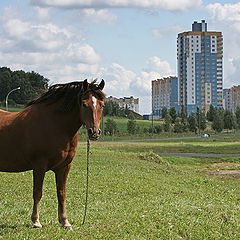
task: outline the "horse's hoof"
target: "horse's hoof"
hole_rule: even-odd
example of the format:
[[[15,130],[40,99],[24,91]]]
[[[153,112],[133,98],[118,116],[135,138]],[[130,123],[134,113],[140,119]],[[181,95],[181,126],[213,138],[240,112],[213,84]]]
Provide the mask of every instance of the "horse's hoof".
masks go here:
[[[63,228],[68,230],[73,231],[73,229],[71,225],[70,224],[68,225],[67,223],[66,225],[62,225]]]
[[[37,228],[38,229],[42,228],[42,225],[39,223],[34,223],[33,228]]]

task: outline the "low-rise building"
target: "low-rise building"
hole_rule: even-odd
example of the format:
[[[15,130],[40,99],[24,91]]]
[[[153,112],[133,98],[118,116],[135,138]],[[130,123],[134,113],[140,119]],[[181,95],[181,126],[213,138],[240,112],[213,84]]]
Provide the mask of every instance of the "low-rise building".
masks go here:
[[[128,109],[137,113],[139,113],[139,98],[134,98],[133,96],[120,98],[116,98],[112,96],[109,97],[105,99],[107,100],[104,101],[112,101],[118,103],[120,107],[125,108],[126,108],[126,105]]]

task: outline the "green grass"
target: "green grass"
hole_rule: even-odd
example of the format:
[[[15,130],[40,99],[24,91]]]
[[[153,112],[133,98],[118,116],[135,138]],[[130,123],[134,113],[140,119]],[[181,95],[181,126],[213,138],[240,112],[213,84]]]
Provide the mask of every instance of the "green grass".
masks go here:
[[[232,163],[236,169],[240,169],[240,157],[210,158],[192,158],[168,156],[160,157],[154,153],[159,149],[174,149],[180,151],[201,149],[206,152],[216,152],[223,148],[225,153],[239,147],[240,137],[236,137],[232,140],[222,137],[214,139],[206,139],[182,140],[140,143],[97,143],[91,144],[90,168],[90,182],[87,218],[85,225],[81,225],[83,217],[85,198],[86,170],[86,145],[80,144],[69,175],[67,186],[67,209],[69,221],[73,226],[73,232],[61,228],[57,220],[57,203],[53,172],[47,172],[44,184],[43,196],[40,206],[40,219],[43,226],[42,230],[32,229],[30,218],[32,207],[32,171],[16,174],[0,173],[0,239],[175,239],[240,239],[240,192],[239,177],[234,175],[219,176],[205,174],[202,170],[211,169],[216,169],[217,164],[222,164],[221,168],[227,167],[223,164]]]
[[[226,136],[224,137],[197,138],[190,139],[168,140],[159,141],[155,140],[151,141],[135,142],[128,142],[127,144],[123,142],[116,145],[114,142],[108,142],[106,145],[103,141],[102,146],[100,143],[96,146],[101,148],[103,146],[110,150],[120,150],[124,149],[124,151],[136,152],[151,151],[158,153],[213,153],[217,154],[220,153],[225,154],[240,153],[240,136]]]

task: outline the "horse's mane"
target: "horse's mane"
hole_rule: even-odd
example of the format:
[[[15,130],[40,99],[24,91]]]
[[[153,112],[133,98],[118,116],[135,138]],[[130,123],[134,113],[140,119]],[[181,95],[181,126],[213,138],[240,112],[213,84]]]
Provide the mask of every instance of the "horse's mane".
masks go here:
[[[63,100],[58,109],[57,110],[61,112],[68,112],[70,111],[78,105],[80,104],[82,97],[86,95],[87,94],[91,93],[99,99],[104,101],[105,95],[100,88],[99,90],[98,84],[96,84],[96,80],[95,80],[90,83],[87,83],[88,85],[87,89],[84,89],[84,81],[77,82],[77,81],[64,84],[56,84],[50,87],[47,92],[44,93],[35,99],[31,100],[26,106],[27,107],[36,104],[42,103],[51,104],[63,99]]]

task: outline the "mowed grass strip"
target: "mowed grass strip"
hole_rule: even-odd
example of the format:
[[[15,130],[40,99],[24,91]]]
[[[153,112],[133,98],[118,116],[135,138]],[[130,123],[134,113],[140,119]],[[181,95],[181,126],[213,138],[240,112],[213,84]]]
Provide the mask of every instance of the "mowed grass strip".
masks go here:
[[[159,147],[171,147],[171,141],[167,142],[129,143],[91,143],[89,195],[87,218],[85,225],[81,225],[84,211],[86,178],[86,145],[80,144],[69,175],[67,186],[67,205],[68,217],[73,226],[74,231],[69,231],[61,228],[57,220],[57,200],[53,173],[48,172],[44,183],[43,196],[40,206],[40,219],[43,226],[42,230],[32,229],[30,218],[32,207],[32,171],[16,174],[0,173],[0,239],[240,239],[240,188],[239,179],[231,176],[222,176],[208,175],[202,172],[206,167],[210,168],[212,164],[223,162],[232,162],[239,164],[240,158],[231,157],[225,158],[190,158],[170,156],[159,157],[153,150]],[[206,140],[198,139],[191,142],[197,148],[209,142],[209,150],[213,152],[220,146],[227,146],[225,152],[233,148],[227,138],[219,138],[211,146],[211,139]],[[172,141],[172,148],[184,149],[191,141]]]
[[[117,144],[109,142],[105,144],[104,143],[97,146],[101,148],[103,146],[110,150],[114,150],[134,152],[139,152],[152,151],[156,153],[203,153],[226,154],[240,154],[240,136],[236,135],[237,136],[227,136],[204,138],[181,139],[173,140],[152,141],[136,142],[129,142],[127,143],[121,142]]]

